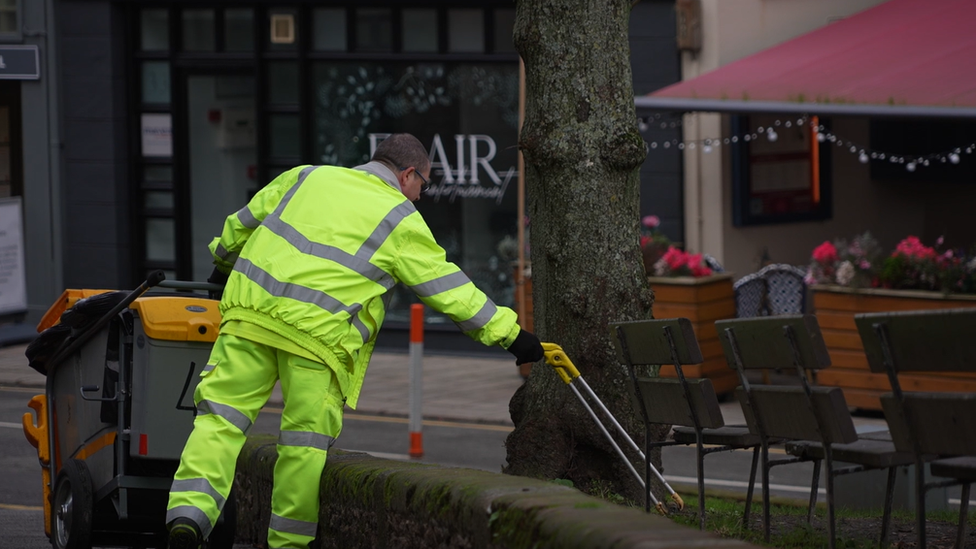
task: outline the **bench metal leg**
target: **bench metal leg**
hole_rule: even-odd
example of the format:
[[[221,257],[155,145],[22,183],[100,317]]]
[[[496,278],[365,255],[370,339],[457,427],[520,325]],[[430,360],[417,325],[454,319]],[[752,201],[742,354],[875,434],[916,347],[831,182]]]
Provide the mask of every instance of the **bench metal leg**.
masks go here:
[[[699,510],[699,527],[701,531],[705,531],[705,504],[704,481],[704,448],[702,442],[702,438],[700,430],[697,437],[697,475],[699,502],[698,504]]]
[[[915,466],[916,490],[917,547],[923,548],[926,547],[926,530],[925,499],[926,490],[925,481],[924,463],[916,456]]]
[[[811,485],[811,491],[809,501],[807,520],[808,524],[812,524],[812,519],[815,513],[815,510],[818,497],[820,472],[821,466],[821,460],[818,459],[813,461],[813,467]]]
[[[743,517],[743,525],[746,530],[750,529],[751,507],[753,496],[756,473],[758,465],[760,450],[760,446],[755,446],[753,449],[752,465],[750,471],[750,476],[745,504],[745,509]]]
[[[829,444],[824,444],[825,458],[824,466],[826,470],[826,479],[828,527],[829,543],[828,545],[829,549],[835,549],[836,543],[836,533],[834,501],[834,474],[831,448]]]
[[[762,444],[762,466],[763,470],[762,485],[763,507],[763,517],[764,541],[769,544],[770,538],[770,506],[769,481],[770,469],[768,451],[768,445]]]
[[[887,545],[890,525],[894,486],[896,479],[897,467],[889,467],[888,470],[885,497],[879,545],[880,549],[884,549]]]
[[[971,484],[969,483],[963,483],[961,491],[960,512],[958,529],[957,533],[956,548],[961,549],[965,548],[966,532],[966,527]]]

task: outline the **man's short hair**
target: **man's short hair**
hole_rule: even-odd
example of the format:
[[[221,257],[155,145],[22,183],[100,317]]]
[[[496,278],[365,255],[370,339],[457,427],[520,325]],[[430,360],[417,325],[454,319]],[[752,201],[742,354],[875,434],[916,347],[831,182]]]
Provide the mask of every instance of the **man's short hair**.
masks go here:
[[[379,143],[371,160],[383,162],[396,169],[413,167],[422,172],[428,170],[430,166],[430,161],[427,151],[421,142],[411,134],[403,133],[391,135]]]

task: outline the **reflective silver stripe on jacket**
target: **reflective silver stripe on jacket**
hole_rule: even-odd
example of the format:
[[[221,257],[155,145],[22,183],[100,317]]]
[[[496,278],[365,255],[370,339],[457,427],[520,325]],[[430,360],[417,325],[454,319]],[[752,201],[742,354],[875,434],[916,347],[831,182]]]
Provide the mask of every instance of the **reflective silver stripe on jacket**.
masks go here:
[[[369,332],[365,325],[358,319],[357,315],[363,305],[358,303],[348,306],[324,292],[293,283],[288,283],[280,281],[247,259],[241,257],[235,265],[235,270],[241,273],[271,295],[277,297],[287,297],[304,303],[313,304],[333,314],[344,312],[350,316],[350,322],[363,334],[364,340],[368,340]]]
[[[260,221],[256,219],[249,209],[247,205],[246,205],[238,211],[236,215],[241,224],[245,227],[251,229],[255,229],[260,225]]]
[[[462,332],[466,332],[479,329],[485,326],[497,312],[497,307],[489,298],[485,304],[474,316],[467,320],[463,321],[457,321],[455,324],[460,328]]]
[[[360,258],[333,246],[317,243],[310,240],[293,227],[279,218],[275,217],[266,220],[264,224],[266,228],[285,240],[291,245],[303,253],[335,262],[381,285],[386,289],[392,288],[395,284],[392,276],[365,259]]]
[[[368,260],[372,257],[392,233],[399,223],[406,217],[416,211],[412,203],[408,201],[404,201],[395,207],[385,216],[356,253],[356,257]]]
[[[332,437],[322,434],[310,431],[280,431],[279,435],[278,444],[284,446],[308,447],[326,451],[328,451],[334,440]]]
[[[428,297],[457,288],[471,282],[468,276],[461,271],[453,273],[419,284],[410,287],[410,289],[420,297]]]
[[[174,480],[172,484],[170,492],[198,492],[206,494],[213,498],[217,506],[218,510],[223,508],[226,500],[223,496],[218,493],[207,479],[203,478],[195,478],[193,479]]]
[[[295,184],[285,193],[277,206],[271,216],[278,217],[290,201],[304,181],[312,172],[320,166],[308,166],[301,171]]]
[[[236,260],[239,255],[238,253],[230,253],[223,245],[218,243],[214,253],[219,258],[225,261],[232,263]]]
[[[244,414],[230,406],[206,400],[202,400],[197,406],[196,416],[211,414],[215,415],[224,419],[237,428],[246,435],[252,426],[251,420]]]
[[[202,539],[206,539],[212,531],[213,527],[208,516],[200,508],[188,505],[183,506],[178,506],[167,510],[165,521],[167,525],[177,518],[189,518],[200,527]]]
[[[317,528],[317,523],[285,518],[273,513],[272,512],[270,521],[269,528],[278,532],[289,533],[304,536],[315,537]]]
[[[209,372],[213,370],[216,366],[216,364],[210,364],[208,363],[203,369],[201,373]]]

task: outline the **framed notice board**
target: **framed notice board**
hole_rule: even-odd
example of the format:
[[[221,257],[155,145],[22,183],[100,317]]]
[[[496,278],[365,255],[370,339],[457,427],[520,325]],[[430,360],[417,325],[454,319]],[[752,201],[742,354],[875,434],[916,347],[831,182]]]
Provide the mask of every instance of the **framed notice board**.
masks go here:
[[[810,123],[797,124],[796,116],[782,115],[733,116],[731,128],[735,139],[731,144],[733,225],[738,226],[796,222],[828,219],[832,216],[831,167],[829,143],[820,143]],[[812,126],[827,125],[824,120],[811,117]]]

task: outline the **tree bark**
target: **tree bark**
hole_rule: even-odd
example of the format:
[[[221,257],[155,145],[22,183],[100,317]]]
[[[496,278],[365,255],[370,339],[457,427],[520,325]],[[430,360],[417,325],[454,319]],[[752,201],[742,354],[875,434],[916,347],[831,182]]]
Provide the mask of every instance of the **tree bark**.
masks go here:
[[[586,380],[643,450],[644,427],[632,400],[629,373],[618,363],[608,327],[611,322],[650,318],[653,296],[647,282],[639,246],[639,168],[647,152],[637,127],[629,57],[628,30],[631,0],[518,0],[514,34],[515,44],[525,64],[525,118],[518,145],[524,154],[531,250],[535,328],[542,340],[560,344]],[[645,498],[637,482],[572,393],[549,366],[539,362],[509,404],[515,429],[506,441],[508,464],[505,473],[551,479],[569,479],[586,492],[611,491],[640,502]],[[643,465],[632,451],[626,450],[642,475]],[[659,451],[651,454],[660,466]],[[652,437],[664,436],[657,428]]]

